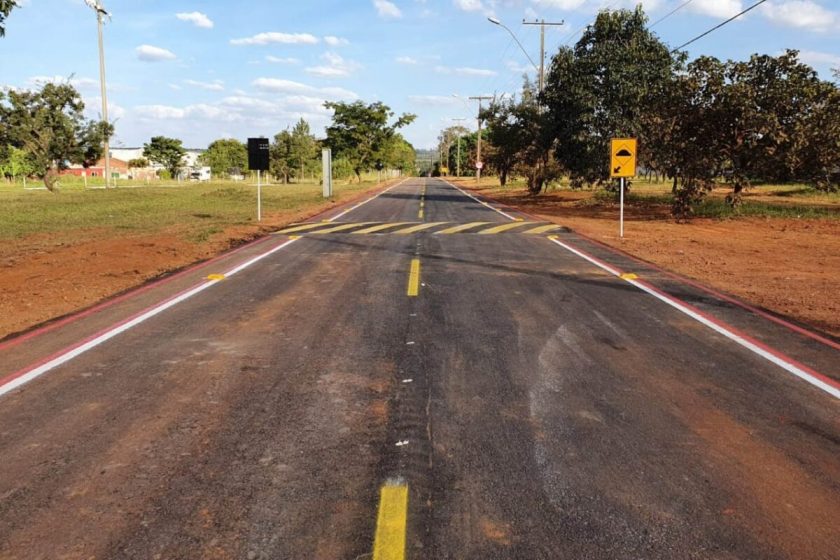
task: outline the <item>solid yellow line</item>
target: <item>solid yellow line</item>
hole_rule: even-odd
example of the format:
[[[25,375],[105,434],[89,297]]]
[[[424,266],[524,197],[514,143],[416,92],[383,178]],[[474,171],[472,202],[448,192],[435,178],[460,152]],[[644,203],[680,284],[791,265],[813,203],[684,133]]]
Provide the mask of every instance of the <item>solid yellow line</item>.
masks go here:
[[[562,227],[558,225],[552,224],[550,225],[546,225],[535,228],[524,232],[524,234],[531,235],[546,233]]]
[[[514,222],[505,224],[477,232],[480,234],[494,234],[499,233],[527,225],[525,222]]]
[[[408,495],[408,485],[386,485],[381,488],[376,530],[373,551],[373,560],[404,560],[405,556]]]
[[[462,224],[449,228],[436,232],[436,235],[451,234],[458,233],[465,230],[493,223],[494,222],[474,222],[470,223]]]
[[[353,232],[351,234],[368,234],[373,233],[394,227],[398,227],[403,226],[409,224],[416,223],[414,222],[394,222],[392,223],[387,223],[374,226]]]
[[[320,222],[318,223],[312,223],[300,225],[288,228],[287,228],[274,233],[278,234],[283,234],[295,232],[308,230],[329,225],[330,223]]]
[[[392,233],[399,234],[408,234],[417,232],[449,223],[450,222],[431,222],[422,224],[403,229],[394,232]]]
[[[416,258],[412,259],[410,268],[407,291],[407,295],[410,297],[415,297],[419,295],[420,273],[420,260]]]
[[[345,224],[317,231],[311,233],[314,235],[326,234],[331,233],[343,231],[350,229],[367,225],[376,222],[362,222],[356,223]]]

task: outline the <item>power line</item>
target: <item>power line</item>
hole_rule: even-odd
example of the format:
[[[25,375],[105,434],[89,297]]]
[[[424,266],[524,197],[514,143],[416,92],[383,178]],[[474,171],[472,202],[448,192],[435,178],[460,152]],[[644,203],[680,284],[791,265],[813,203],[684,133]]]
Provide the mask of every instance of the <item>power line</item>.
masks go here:
[[[767,0],[759,0],[759,1],[737,14],[694,38],[687,42],[672,50],[671,53],[672,54],[702,38],[732,21],[745,14],[766,1]]]
[[[694,1],[692,0],[686,0],[685,2],[677,7],[667,14],[660,18],[650,25],[649,24],[648,29],[652,28],[671,16],[675,13],[688,5]]]

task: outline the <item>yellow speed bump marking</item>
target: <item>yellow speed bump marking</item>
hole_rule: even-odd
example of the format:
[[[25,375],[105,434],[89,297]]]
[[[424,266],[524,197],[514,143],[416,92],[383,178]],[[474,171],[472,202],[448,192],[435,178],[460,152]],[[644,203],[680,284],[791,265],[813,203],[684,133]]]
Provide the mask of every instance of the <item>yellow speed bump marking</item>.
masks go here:
[[[289,233],[309,230],[320,227],[324,227],[328,222],[320,222],[318,223],[311,223],[299,225],[280,230],[275,234],[285,234]]]
[[[207,280],[216,281],[224,280],[225,279],[225,275],[221,274],[211,274],[206,277]]]
[[[405,560],[408,495],[408,487],[404,484],[386,484],[381,489],[373,551],[373,560]]]
[[[387,223],[374,226],[359,230],[351,233],[354,234],[369,234],[395,227],[398,227],[415,223],[413,222],[395,222],[393,223]]]
[[[492,224],[494,222],[474,222],[470,223],[462,224],[452,227],[436,232],[436,235],[441,235],[458,233],[466,230],[481,226],[488,225]]]
[[[362,222],[356,223],[344,224],[312,232],[313,235],[317,235],[326,234],[343,231],[363,226],[368,225],[375,222]]]
[[[621,278],[625,280],[634,280],[638,279],[638,275],[637,275],[633,273],[624,273],[620,275],[620,279]]]
[[[447,224],[448,222],[428,222],[430,223],[425,223],[403,229],[393,232],[393,233],[402,235],[407,234],[415,233],[423,230],[432,228]]]
[[[494,227],[478,232],[480,234],[494,234],[499,233],[520,227],[526,224],[522,222],[516,222],[512,223],[509,223]]]
[[[561,226],[553,224],[545,225],[534,228],[524,232],[524,234],[529,235],[535,235],[549,232],[560,228]]]
[[[416,258],[411,261],[408,283],[407,294],[410,297],[415,297],[419,295],[420,273],[420,260]]]

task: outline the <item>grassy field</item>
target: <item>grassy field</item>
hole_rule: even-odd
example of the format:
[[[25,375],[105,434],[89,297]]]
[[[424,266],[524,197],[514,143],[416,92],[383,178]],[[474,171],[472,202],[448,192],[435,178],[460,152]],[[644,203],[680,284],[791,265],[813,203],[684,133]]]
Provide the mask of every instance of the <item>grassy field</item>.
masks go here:
[[[172,226],[178,226],[190,240],[200,241],[226,227],[256,224],[256,185],[248,182],[173,183],[148,186],[121,181],[116,189],[84,189],[83,183],[63,180],[60,191],[56,194],[43,190],[24,190],[21,183],[0,185],[0,239],[15,239],[38,233],[56,233],[105,228],[131,233],[154,232]],[[323,203],[320,184],[314,183],[262,186],[263,215],[269,222],[274,215],[313,208]],[[361,183],[335,185],[335,199],[343,199],[375,186],[375,176]]]

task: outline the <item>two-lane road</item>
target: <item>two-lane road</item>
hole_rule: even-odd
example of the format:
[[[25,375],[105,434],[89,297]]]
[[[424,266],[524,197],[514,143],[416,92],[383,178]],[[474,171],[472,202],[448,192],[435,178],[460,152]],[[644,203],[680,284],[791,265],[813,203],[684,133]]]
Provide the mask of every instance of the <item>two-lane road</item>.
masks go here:
[[[410,179],[330,220],[300,224],[167,282],[34,335],[0,344],[0,559],[109,558],[391,559],[508,559],[840,558],[840,353],[836,342],[792,331],[554,226],[487,204],[438,179]]]

